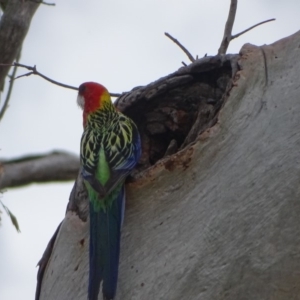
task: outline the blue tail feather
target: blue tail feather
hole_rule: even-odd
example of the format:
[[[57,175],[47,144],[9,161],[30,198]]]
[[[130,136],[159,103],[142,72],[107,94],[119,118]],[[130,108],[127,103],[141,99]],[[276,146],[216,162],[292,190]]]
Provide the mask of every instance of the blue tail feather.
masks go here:
[[[97,300],[100,288],[101,281],[103,281],[102,288],[103,296],[105,300],[109,300],[114,299],[116,292],[117,286],[120,245],[121,226],[124,212],[124,185],[117,197],[112,203],[111,207],[106,210],[106,213],[102,210],[95,212],[92,204],[90,200],[90,245],[89,258],[90,262],[89,275],[89,288],[88,290],[89,300]]]

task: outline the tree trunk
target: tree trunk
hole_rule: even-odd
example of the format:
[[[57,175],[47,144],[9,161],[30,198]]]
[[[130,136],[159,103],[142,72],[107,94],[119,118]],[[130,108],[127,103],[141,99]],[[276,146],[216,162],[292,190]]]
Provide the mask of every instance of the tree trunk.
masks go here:
[[[22,46],[23,41],[27,33],[33,16],[39,5],[39,1],[31,1],[9,0],[0,21],[0,63],[8,64],[12,64],[14,60],[20,51]],[[4,67],[2,66],[0,69],[0,92],[3,88],[5,79],[9,70],[10,66]]]
[[[299,186],[300,176],[300,31],[269,46],[258,47],[248,44],[243,47],[238,57],[238,71],[232,69],[234,77],[231,89],[225,93],[223,105],[209,127],[203,130],[196,140],[175,154],[165,157],[135,176],[135,180],[127,185],[127,200],[126,215],[122,233],[122,244],[117,299],[192,299],[254,299],[299,299],[300,241],[300,190]],[[86,195],[79,177],[72,192],[67,212],[55,240],[48,248],[52,255],[45,255],[41,262],[40,274],[41,290],[37,289],[40,300],[52,300],[87,299],[89,230]],[[197,73],[191,66],[199,66],[200,62],[196,61],[189,67],[193,78],[205,78],[206,72]],[[180,86],[186,88],[192,83],[187,81]],[[203,58],[204,63],[211,58]],[[158,97],[163,97],[164,89]],[[236,61],[232,58],[232,67]]]

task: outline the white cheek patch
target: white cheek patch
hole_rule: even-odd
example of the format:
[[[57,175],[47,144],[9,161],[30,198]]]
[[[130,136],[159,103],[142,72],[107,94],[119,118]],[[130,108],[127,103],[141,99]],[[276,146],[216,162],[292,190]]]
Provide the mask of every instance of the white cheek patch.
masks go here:
[[[85,101],[84,102],[84,97],[78,94],[77,99],[77,104],[82,108],[80,109],[84,109],[84,105]]]

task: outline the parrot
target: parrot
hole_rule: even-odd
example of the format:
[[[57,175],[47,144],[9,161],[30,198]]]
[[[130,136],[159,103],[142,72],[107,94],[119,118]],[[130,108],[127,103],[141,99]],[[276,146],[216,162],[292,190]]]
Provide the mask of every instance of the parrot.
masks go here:
[[[85,82],[79,86],[77,99],[77,103],[83,111],[83,132],[80,145],[80,157],[81,173],[87,192],[89,200],[90,231],[89,254],[89,275],[88,300],[97,300],[102,281],[103,300],[109,300],[114,299],[117,287],[121,229],[124,217],[125,205],[125,194],[124,183],[126,178],[137,164],[141,154],[141,140],[136,124],[129,118],[116,109],[112,102],[109,92],[103,85],[95,82]]]

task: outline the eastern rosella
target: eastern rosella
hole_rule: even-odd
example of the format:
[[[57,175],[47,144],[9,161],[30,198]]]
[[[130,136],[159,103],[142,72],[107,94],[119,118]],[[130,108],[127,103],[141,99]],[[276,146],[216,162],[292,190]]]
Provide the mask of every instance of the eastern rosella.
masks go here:
[[[115,297],[117,285],[120,244],[120,233],[124,215],[125,197],[124,182],[127,176],[138,162],[141,152],[140,137],[135,123],[116,109],[106,88],[97,83],[89,82],[80,85],[77,102],[83,110],[83,124],[84,130],[81,140],[80,158],[81,162],[81,171],[88,194],[90,210],[90,239],[89,262],[89,277],[88,300],[97,300],[101,281],[102,285],[103,298],[109,300]]]

